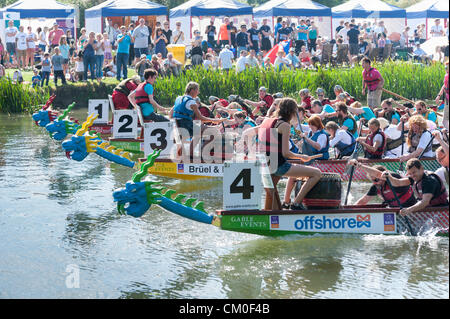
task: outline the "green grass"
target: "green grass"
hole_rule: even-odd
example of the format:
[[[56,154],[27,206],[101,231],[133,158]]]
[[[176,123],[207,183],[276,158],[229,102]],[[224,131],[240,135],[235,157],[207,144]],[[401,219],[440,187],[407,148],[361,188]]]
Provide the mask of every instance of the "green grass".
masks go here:
[[[33,76],[33,72],[31,71],[22,71],[21,70],[24,81],[23,85],[24,84],[31,84],[31,80]],[[103,83],[108,84],[117,84],[118,82],[116,78],[112,77],[105,77],[102,81]],[[13,74],[17,69],[7,69],[6,72],[6,76],[9,76],[12,80]],[[77,82],[73,83],[67,80],[67,84],[70,85],[79,86],[86,85],[85,82]],[[134,68],[128,68],[128,77],[133,77],[131,76],[136,75],[136,72]],[[49,81],[49,85],[51,88],[55,88],[55,86],[54,82],[51,77]],[[61,80],[58,80],[58,86],[62,85],[61,84]]]

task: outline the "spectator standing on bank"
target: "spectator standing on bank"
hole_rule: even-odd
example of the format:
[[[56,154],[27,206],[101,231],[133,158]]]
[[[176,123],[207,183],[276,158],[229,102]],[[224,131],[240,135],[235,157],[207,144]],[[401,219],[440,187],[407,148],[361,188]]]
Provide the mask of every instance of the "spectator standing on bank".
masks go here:
[[[81,28],[80,32],[81,34],[79,38],[78,37],[78,41],[77,45],[80,51],[84,50],[84,44],[87,40],[88,39],[86,34],[86,30],[85,28]]]
[[[442,26],[440,24],[440,19],[436,19],[435,21],[435,25],[432,26],[430,32],[432,37],[440,37],[444,36],[444,32]]]
[[[217,34],[216,28],[214,25],[214,21],[212,18],[210,21],[210,25],[207,26],[205,32],[205,33],[207,36],[207,41],[210,47],[213,48],[215,47],[215,38],[216,32]]]
[[[106,65],[110,64],[109,63],[112,59],[112,44],[109,38],[108,32],[107,34],[106,31],[103,35],[104,51],[104,64]]]
[[[95,33],[90,31],[88,39],[84,44],[83,56],[84,68],[84,80],[88,80],[88,70],[90,71],[91,75],[91,79],[94,80],[96,75],[95,70],[96,61],[95,60],[95,44],[96,46]]]
[[[128,32],[131,38],[131,42],[130,44],[128,60],[127,65],[130,66],[134,65],[135,56],[134,43],[134,39],[132,35],[133,35],[135,26],[134,25],[132,22],[131,24],[129,24],[127,32]]]
[[[52,49],[57,46],[59,46],[59,42],[61,37],[64,35],[64,31],[58,27],[60,26],[55,22],[53,25],[53,29],[50,31],[49,36],[49,40],[51,49]]]
[[[127,79],[127,65],[129,54],[130,45],[132,40],[130,35],[127,31],[125,25],[120,27],[121,34],[117,36],[117,45],[118,45],[116,57],[117,68],[117,72],[116,77],[119,82],[123,74],[123,79]]]
[[[37,37],[35,33],[32,30],[31,26],[27,26],[27,36],[26,40],[27,42],[26,61],[26,67],[30,66],[32,70],[33,69],[34,63],[34,54],[36,50],[36,45]]]
[[[164,27],[163,32],[167,40],[167,44],[170,44],[171,42],[172,34],[172,30],[170,30],[169,26],[169,22],[167,21],[165,21],[163,25],[164,25]],[[167,56],[167,51],[166,54]]]
[[[227,44],[221,51],[219,55],[219,66],[224,70],[228,72],[232,67],[232,64],[234,56],[233,52],[230,49],[230,45]]]
[[[247,48],[249,44],[249,35],[247,32],[246,25],[244,24],[242,24],[240,28],[240,32],[238,32],[236,36],[237,52],[237,56],[240,56],[240,52],[244,50],[247,50]]]
[[[19,31],[16,36],[16,47],[18,64],[19,68],[25,68],[26,66],[26,57],[27,43],[26,38],[27,40],[27,34],[22,31],[24,31],[24,27],[23,26],[19,26]]]
[[[255,50],[255,52],[258,52],[259,51],[260,33],[258,29],[257,28],[257,22],[252,20],[251,27],[248,31],[250,43],[250,49]]]
[[[316,41],[317,43],[318,34],[319,34],[317,26],[314,23],[314,21],[311,21],[308,30],[308,48],[311,53],[313,49],[315,51],[317,50],[316,45],[317,47]]]
[[[59,47],[55,47],[53,48],[54,54],[51,59],[52,67],[53,68],[54,80],[55,86],[57,86],[58,77],[59,78],[61,78],[62,84],[66,84],[66,81],[65,76],[63,72],[63,67],[64,59],[62,55],[60,53]]]
[[[301,50],[302,45],[303,46],[307,46],[308,32],[308,27],[305,22],[306,21],[302,19],[297,27],[297,35],[296,46],[295,46],[297,55]]]
[[[99,82],[102,79],[103,75],[104,53],[105,48],[102,34],[98,33],[96,36],[97,43],[95,45],[95,51],[96,71],[96,77]]]
[[[46,52],[44,55],[44,58],[42,62],[42,66],[41,70],[42,74],[41,87],[43,87],[45,81],[47,86],[48,86],[51,70],[51,62],[49,53]]]
[[[41,81],[42,80],[40,74],[39,76],[38,71],[37,69],[33,69],[33,76],[31,80],[32,84],[33,89],[34,88],[40,85]]]
[[[65,35],[60,38],[60,42],[59,47],[60,53],[63,58],[63,65],[62,63],[63,68],[63,72],[64,76],[65,76],[69,68],[69,52],[70,48],[67,42],[67,39]]]
[[[267,19],[263,19],[262,24],[262,25],[259,30],[259,31],[261,35],[261,51],[263,51],[264,56],[272,47],[270,39],[270,37],[272,34],[270,27],[270,26],[267,25]]]
[[[166,45],[169,43],[162,29],[161,28],[157,28],[159,29],[156,29],[155,42],[154,40],[155,46],[155,54],[161,53],[162,57],[164,58],[167,56],[166,51]]]
[[[11,59],[11,61],[14,65],[14,60],[13,60],[16,55],[16,36],[18,32],[18,29],[14,26],[14,22],[12,20],[8,21],[8,28],[6,28],[5,33],[6,35],[5,40],[6,46],[6,50],[8,54],[8,59]]]
[[[149,32],[148,28],[145,24],[145,20],[143,18],[139,19],[139,24],[134,30],[132,36],[132,38],[134,42],[134,47],[135,63],[136,63],[141,59],[141,55],[143,54],[147,55],[148,53],[148,42]]]
[[[173,32],[172,37],[172,44],[183,44],[185,40],[185,37],[183,31],[181,31],[181,22],[177,21],[179,22],[176,22],[176,30]]]
[[[218,39],[217,42],[217,46],[218,44],[221,48],[222,47],[228,44],[229,45],[230,44],[231,34],[231,27],[229,24],[229,18],[224,18],[224,23],[220,26]]]
[[[48,27],[44,27],[43,31],[40,27],[37,29],[38,37],[38,47],[43,51],[41,52],[46,52],[46,49],[49,44],[48,45],[47,37],[48,31]]]
[[[349,61],[351,62],[353,57],[358,56],[359,50],[359,38],[360,32],[356,26],[352,24],[350,24],[350,29],[347,33],[348,40],[349,46]]]

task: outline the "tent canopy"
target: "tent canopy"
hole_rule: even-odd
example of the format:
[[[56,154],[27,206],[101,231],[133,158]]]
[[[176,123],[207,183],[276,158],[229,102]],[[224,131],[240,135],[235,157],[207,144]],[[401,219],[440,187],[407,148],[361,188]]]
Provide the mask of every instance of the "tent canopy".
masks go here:
[[[351,0],[338,6],[332,8],[332,17],[335,18],[406,18],[406,10],[392,5],[384,2],[380,0]]]
[[[428,18],[435,19],[449,19],[449,4],[448,0],[425,0],[418,3],[406,9],[408,19]]]
[[[167,15],[167,7],[147,0],[109,0],[104,2],[85,11],[85,17],[88,18],[98,17],[131,16],[154,16]]]
[[[64,18],[73,17],[75,14],[75,10],[73,6],[61,3],[54,0],[20,0],[8,6],[7,6],[2,9],[3,12],[20,12],[20,19],[41,18]]]
[[[255,17],[266,17],[270,16],[274,17],[279,16],[287,16],[291,17],[300,16],[312,16],[316,17],[321,16],[331,16],[331,9],[321,4],[314,2],[310,0],[271,0],[254,9],[253,11]]]
[[[170,10],[170,18],[174,18],[188,16],[228,16],[249,15],[253,15],[253,8],[246,4],[241,3],[235,0],[191,0],[181,5]]]

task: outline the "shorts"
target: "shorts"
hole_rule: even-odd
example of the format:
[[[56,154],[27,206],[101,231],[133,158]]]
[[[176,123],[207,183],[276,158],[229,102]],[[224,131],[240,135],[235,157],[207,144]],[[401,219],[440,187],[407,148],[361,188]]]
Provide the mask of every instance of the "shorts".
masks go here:
[[[26,50],[21,50],[17,49],[17,57],[19,58],[23,57],[24,59],[26,56]]]
[[[177,128],[183,128],[187,130],[188,131],[191,138],[193,137],[193,122],[192,120],[184,119],[176,119],[176,122]]]
[[[370,108],[380,107],[381,103],[382,90],[380,89],[379,89],[371,91],[369,90],[367,94],[367,103]]]
[[[148,48],[136,48],[135,46],[134,50],[135,56],[136,58],[140,58],[141,54],[143,54],[147,55],[148,53]]]
[[[292,165],[291,163],[287,162],[286,162],[279,166],[278,168],[274,174],[274,175],[279,176],[283,176],[288,172]]]
[[[6,48],[9,55],[11,56],[15,55],[16,51],[16,45],[15,43],[7,42],[6,44]]]
[[[64,65],[69,63],[69,59],[63,59],[63,65]]]
[[[153,112],[151,114],[147,116],[143,116],[143,119],[147,121],[160,122],[166,122],[170,121],[169,119],[163,116]]]
[[[261,50],[265,51],[269,51],[272,47],[271,43],[269,38],[262,38],[261,45]]]
[[[353,43],[349,44],[349,47],[350,55],[358,55],[359,51],[359,47],[358,43]]]
[[[107,60],[112,60],[113,58],[111,52],[105,52],[104,55],[104,59]]]

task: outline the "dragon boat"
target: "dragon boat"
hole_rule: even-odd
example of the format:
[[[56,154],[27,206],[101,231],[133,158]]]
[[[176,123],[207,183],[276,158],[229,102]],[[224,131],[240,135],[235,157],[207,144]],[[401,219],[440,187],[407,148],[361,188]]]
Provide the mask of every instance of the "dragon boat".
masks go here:
[[[119,213],[139,217],[143,215],[154,205],[158,205],[166,210],[192,220],[218,227],[225,230],[268,236],[281,236],[293,234],[309,235],[314,234],[382,234],[390,235],[410,233],[411,235],[432,234],[448,236],[448,227],[449,207],[431,207],[404,217],[399,214],[399,208],[390,208],[379,205],[351,206],[343,206],[327,209],[311,209],[299,211],[266,209],[262,210],[219,210],[213,213],[208,213],[204,208],[204,203],[194,198],[186,199],[186,195],[178,194],[173,190],[161,187],[160,183],[153,181],[141,181],[150,172],[157,161],[159,151],[155,151],[142,163],[140,171],[134,174],[132,180],[126,183],[125,188],[114,191],[113,197],[117,204]]]
[[[223,163],[189,163],[177,162],[170,159],[156,159],[154,166],[149,168],[149,173],[159,176],[185,180],[194,180],[204,178],[223,178]],[[331,173],[336,173],[340,175],[343,181],[348,181],[349,177],[345,172],[348,160],[342,159],[340,160],[317,160],[313,162],[311,166],[319,168],[322,172]],[[359,158],[360,162],[369,166],[380,165],[384,166],[389,170],[395,172],[401,170],[401,161],[398,159],[382,159],[372,160]],[[422,158],[421,161],[426,170],[434,171],[440,167],[440,165],[435,158]],[[364,170],[355,170],[353,177],[353,181],[362,182],[369,182],[370,180]],[[303,164],[303,162],[296,160],[289,160],[289,162]],[[142,163],[146,160],[140,157],[139,161]]]

